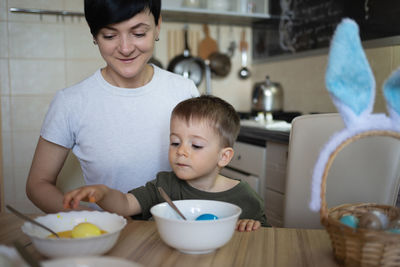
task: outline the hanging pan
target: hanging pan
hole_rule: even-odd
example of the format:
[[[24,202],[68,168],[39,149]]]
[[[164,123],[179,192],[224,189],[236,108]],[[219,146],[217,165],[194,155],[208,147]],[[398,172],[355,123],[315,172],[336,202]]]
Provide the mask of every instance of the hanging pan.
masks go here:
[[[167,70],[178,74],[193,80],[197,87],[200,84],[203,78],[204,67],[204,63],[202,59],[195,57],[191,56],[189,47],[188,42],[188,32],[187,25],[185,25],[184,30],[184,39],[185,45],[184,49],[183,54],[177,56],[172,59],[168,65]]]

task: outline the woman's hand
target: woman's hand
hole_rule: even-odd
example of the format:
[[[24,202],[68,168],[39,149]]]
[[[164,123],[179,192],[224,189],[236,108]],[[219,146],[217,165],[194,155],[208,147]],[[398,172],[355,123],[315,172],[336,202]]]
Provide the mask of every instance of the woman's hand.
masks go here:
[[[261,224],[260,222],[255,220],[249,219],[239,219],[236,225],[236,230],[240,232],[249,232],[254,231],[260,228]]]
[[[79,207],[80,201],[92,202],[93,203],[100,201],[103,199],[109,190],[105,185],[92,185],[90,186],[84,186],[66,193],[63,200],[63,205],[64,209],[76,209]]]

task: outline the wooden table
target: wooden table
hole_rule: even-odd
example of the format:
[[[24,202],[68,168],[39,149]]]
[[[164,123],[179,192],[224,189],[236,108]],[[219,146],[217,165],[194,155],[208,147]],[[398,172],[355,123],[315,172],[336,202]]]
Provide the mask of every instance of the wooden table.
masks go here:
[[[236,232],[230,241],[223,247],[212,253],[203,255],[189,255],[181,253],[163,243],[157,231],[155,222],[129,220],[127,225],[123,230],[115,247],[105,255],[125,258],[146,266],[172,266],[176,267],[221,266],[301,266],[309,267],[318,266],[338,266],[334,260],[329,238],[325,230],[292,229],[280,228],[262,228],[254,232],[246,233]],[[31,240],[19,229],[24,222],[13,214],[4,213],[0,215],[0,244],[7,245],[12,245],[13,241],[17,240],[24,244],[28,244]],[[34,248],[32,244],[27,247],[39,259],[45,259]]]

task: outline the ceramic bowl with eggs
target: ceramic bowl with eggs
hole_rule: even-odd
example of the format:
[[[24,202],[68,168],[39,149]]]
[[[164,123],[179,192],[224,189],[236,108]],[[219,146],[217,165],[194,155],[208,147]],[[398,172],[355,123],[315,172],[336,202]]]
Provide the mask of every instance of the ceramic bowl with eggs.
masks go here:
[[[188,220],[184,220],[166,203],[161,203],[152,207],[150,211],[156,221],[157,229],[162,240],[168,245],[184,253],[191,254],[203,254],[210,253],[226,244],[232,237],[235,230],[237,221],[242,211],[241,208],[236,205],[227,202],[208,200],[178,200],[173,202]],[[209,214],[215,215],[218,219],[204,220],[196,220],[200,215]]]
[[[35,218],[36,221],[48,227],[58,234],[61,238],[51,237],[48,231],[29,222],[25,222],[21,228],[24,233],[29,236],[33,244],[38,251],[45,256],[50,258],[71,257],[86,256],[101,255],[110,250],[116,243],[121,231],[126,225],[127,221],[124,217],[114,214],[102,211],[71,211],[69,212],[62,212],[53,214],[49,214]]]

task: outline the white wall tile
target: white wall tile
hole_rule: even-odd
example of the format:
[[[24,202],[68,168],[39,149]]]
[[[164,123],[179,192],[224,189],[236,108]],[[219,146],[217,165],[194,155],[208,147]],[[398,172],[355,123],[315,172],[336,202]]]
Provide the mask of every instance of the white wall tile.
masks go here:
[[[11,104],[10,105],[11,97],[9,96],[2,96],[1,99],[1,129],[2,133],[6,132],[10,133],[11,131],[11,112],[10,108]]]
[[[82,0],[64,0],[64,9],[66,10],[78,12],[84,12],[84,1]]]
[[[26,211],[35,210],[34,206],[26,196],[25,188],[26,182],[31,164],[33,156],[39,135],[39,131],[27,131],[25,132],[18,132],[14,133],[13,137],[14,163],[14,171],[15,193],[15,202],[17,207],[21,207],[21,211]]]
[[[0,37],[1,35],[0,42],[0,58],[4,58],[8,57],[8,36],[7,27],[7,23],[5,22],[0,21]]]
[[[17,209],[24,213],[33,213],[36,208],[33,204],[28,198],[26,194],[26,190],[25,189],[27,177],[29,172],[29,168],[24,167],[26,168],[19,168],[15,170],[15,185],[17,189],[15,193],[15,204],[14,204]]]
[[[89,29],[87,25],[73,24],[75,25],[65,25],[65,40],[66,58],[71,59],[95,59],[101,57],[97,46],[93,44],[93,39]]]
[[[35,23],[27,23],[13,22],[9,24],[10,57],[15,58],[64,58],[64,34],[62,25],[41,24]]]
[[[8,13],[7,4],[7,0],[0,0],[0,20],[6,20],[7,18],[7,11]]]
[[[8,0],[8,7],[23,8],[39,9],[50,10],[63,10],[63,0],[33,0],[35,1],[29,0]],[[61,19],[53,15],[44,15],[32,14],[16,13],[10,12],[8,15],[8,21],[40,22],[49,22],[54,23]]]
[[[12,141],[13,153],[14,158],[13,159],[15,169],[14,174],[17,169],[29,169],[31,165],[36,146],[39,138],[39,130],[35,131],[28,131],[14,132]]]
[[[11,205],[15,208],[25,214],[41,215],[41,214],[44,215],[46,214],[39,209],[25,196],[24,198],[18,199],[13,203],[6,203]]]
[[[66,69],[67,85],[65,86],[70,86],[75,84],[79,82],[93,74],[94,72],[100,68],[105,66],[105,62],[101,59],[96,59],[98,60],[67,60],[66,63]]]
[[[44,117],[48,109],[48,107],[53,97],[48,96],[38,97],[18,96],[11,98],[12,130],[17,134],[16,132],[25,131],[39,131],[43,122]]]
[[[10,7],[31,8],[40,9],[61,10],[63,9],[63,0],[33,0],[35,1],[29,0],[8,0],[8,6]]]
[[[8,95],[10,94],[9,77],[9,69],[8,60],[6,59],[1,59],[0,57],[0,91],[1,95]]]
[[[13,158],[12,138],[12,134],[9,132],[2,132],[2,156],[3,160],[2,165],[3,163],[3,178],[4,194],[5,192],[4,198],[5,202],[15,202],[15,197],[14,193],[16,190],[15,186],[14,171]]]
[[[10,61],[11,85],[11,95],[18,95],[25,94],[36,95],[48,94],[53,95],[58,90],[65,87],[65,63],[61,60],[31,60],[15,59]]]
[[[16,202],[29,202],[29,201],[26,195],[26,191],[24,189],[26,185],[26,182],[29,171],[29,165],[24,165],[26,166],[16,168],[14,171],[15,187],[16,187],[15,198]]]

